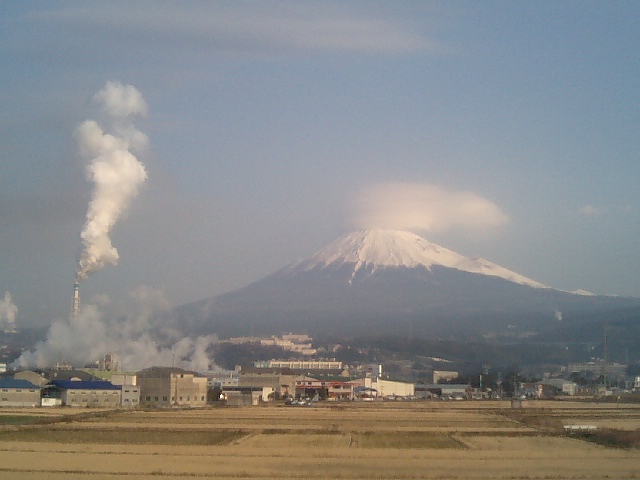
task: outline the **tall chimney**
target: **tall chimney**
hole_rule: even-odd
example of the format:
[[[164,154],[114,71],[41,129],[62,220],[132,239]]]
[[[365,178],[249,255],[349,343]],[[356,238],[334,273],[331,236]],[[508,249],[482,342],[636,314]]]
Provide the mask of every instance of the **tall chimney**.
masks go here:
[[[79,295],[79,284],[77,280],[74,284],[73,305],[72,309],[72,313],[73,317],[77,317],[79,310],[79,304],[80,300]]]

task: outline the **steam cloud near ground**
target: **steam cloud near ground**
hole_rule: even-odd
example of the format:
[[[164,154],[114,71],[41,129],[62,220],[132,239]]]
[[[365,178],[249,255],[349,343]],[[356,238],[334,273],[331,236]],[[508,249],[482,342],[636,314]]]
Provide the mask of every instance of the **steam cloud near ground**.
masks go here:
[[[211,362],[206,349],[218,339],[213,335],[202,336],[194,339],[183,338],[171,313],[169,303],[161,292],[147,287],[140,287],[122,303],[114,304],[105,296],[97,297],[82,307],[78,315],[66,320],[57,320],[51,325],[45,341],[38,343],[33,351],[23,353],[16,361],[14,366],[22,368],[51,366],[63,361],[75,366],[81,366],[102,359],[106,353],[115,353],[124,370],[135,371],[151,366],[174,366],[196,371],[207,371]]]

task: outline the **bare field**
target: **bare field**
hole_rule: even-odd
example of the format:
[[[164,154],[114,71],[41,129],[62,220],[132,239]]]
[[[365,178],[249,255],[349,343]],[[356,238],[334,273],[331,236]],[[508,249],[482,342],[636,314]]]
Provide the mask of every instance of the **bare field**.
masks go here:
[[[640,413],[640,406],[598,407],[592,404],[561,402],[533,402],[528,409],[514,411],[496,402],[407,402],[327,404],[310,407],[286,407],[274,405],[262,407],[218,408],[194,410],[89,412],[85,409],[38,409],[34,412],[19,410],[1,411],[0,415],[47,415],[62,422],[20,426],[12,425],[0,429],[0,479],[101,480],[119,478],[149,480],[158,478],[277,479],[407,479],[422,478],[455,479],[561,479],[640,478],[640,450],[611,448],[564,436],[561,428],[564,421],[591,423],[594,418],[608,422],[634,421]]]

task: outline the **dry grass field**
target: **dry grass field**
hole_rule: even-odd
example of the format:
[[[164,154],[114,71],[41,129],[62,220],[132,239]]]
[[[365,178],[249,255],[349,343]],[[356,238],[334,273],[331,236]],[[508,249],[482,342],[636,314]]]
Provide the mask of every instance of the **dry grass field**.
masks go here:
[[[640,417],[640,404],[600,405],[576,402],[531,402],[525,410],[511,410],[506,403],[473,402],[375,402],[344,404],[325,404],[309,407],[270,406],[157,411],[98,411],[83,409],[14,409],[0,411],[0,477],[4,480],[30,479],[75,480],[183,478],[250,479],[409,479],[422,478],[445,479],[621,479],[640,478],[640,449],[603,446],[564,434],[563,424],[625,425],[631,431]]]

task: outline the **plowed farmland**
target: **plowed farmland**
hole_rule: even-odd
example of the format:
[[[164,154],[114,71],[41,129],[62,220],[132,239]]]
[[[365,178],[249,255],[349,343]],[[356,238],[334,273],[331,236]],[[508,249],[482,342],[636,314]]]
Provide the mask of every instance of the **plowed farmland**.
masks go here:
[[[588,424],[604,428],[623,424],[628,435],[640,417],[640,406],[631,404],[610,406],[573,402],[532,402],[523,410],[512,410],[507,403],[478,402],[382,402],[317,404],[313,406],[287,407],[280,405],[210,408],[196,410],[122,411],[96,411],[66,408],[0,411],[0,478],[7,480],[39,479],[68,480],[187,478],[246,479],[389,479],[561,479],[640,478],[640,448],[596,444],[590,438],[565,434],[564,425]]]

